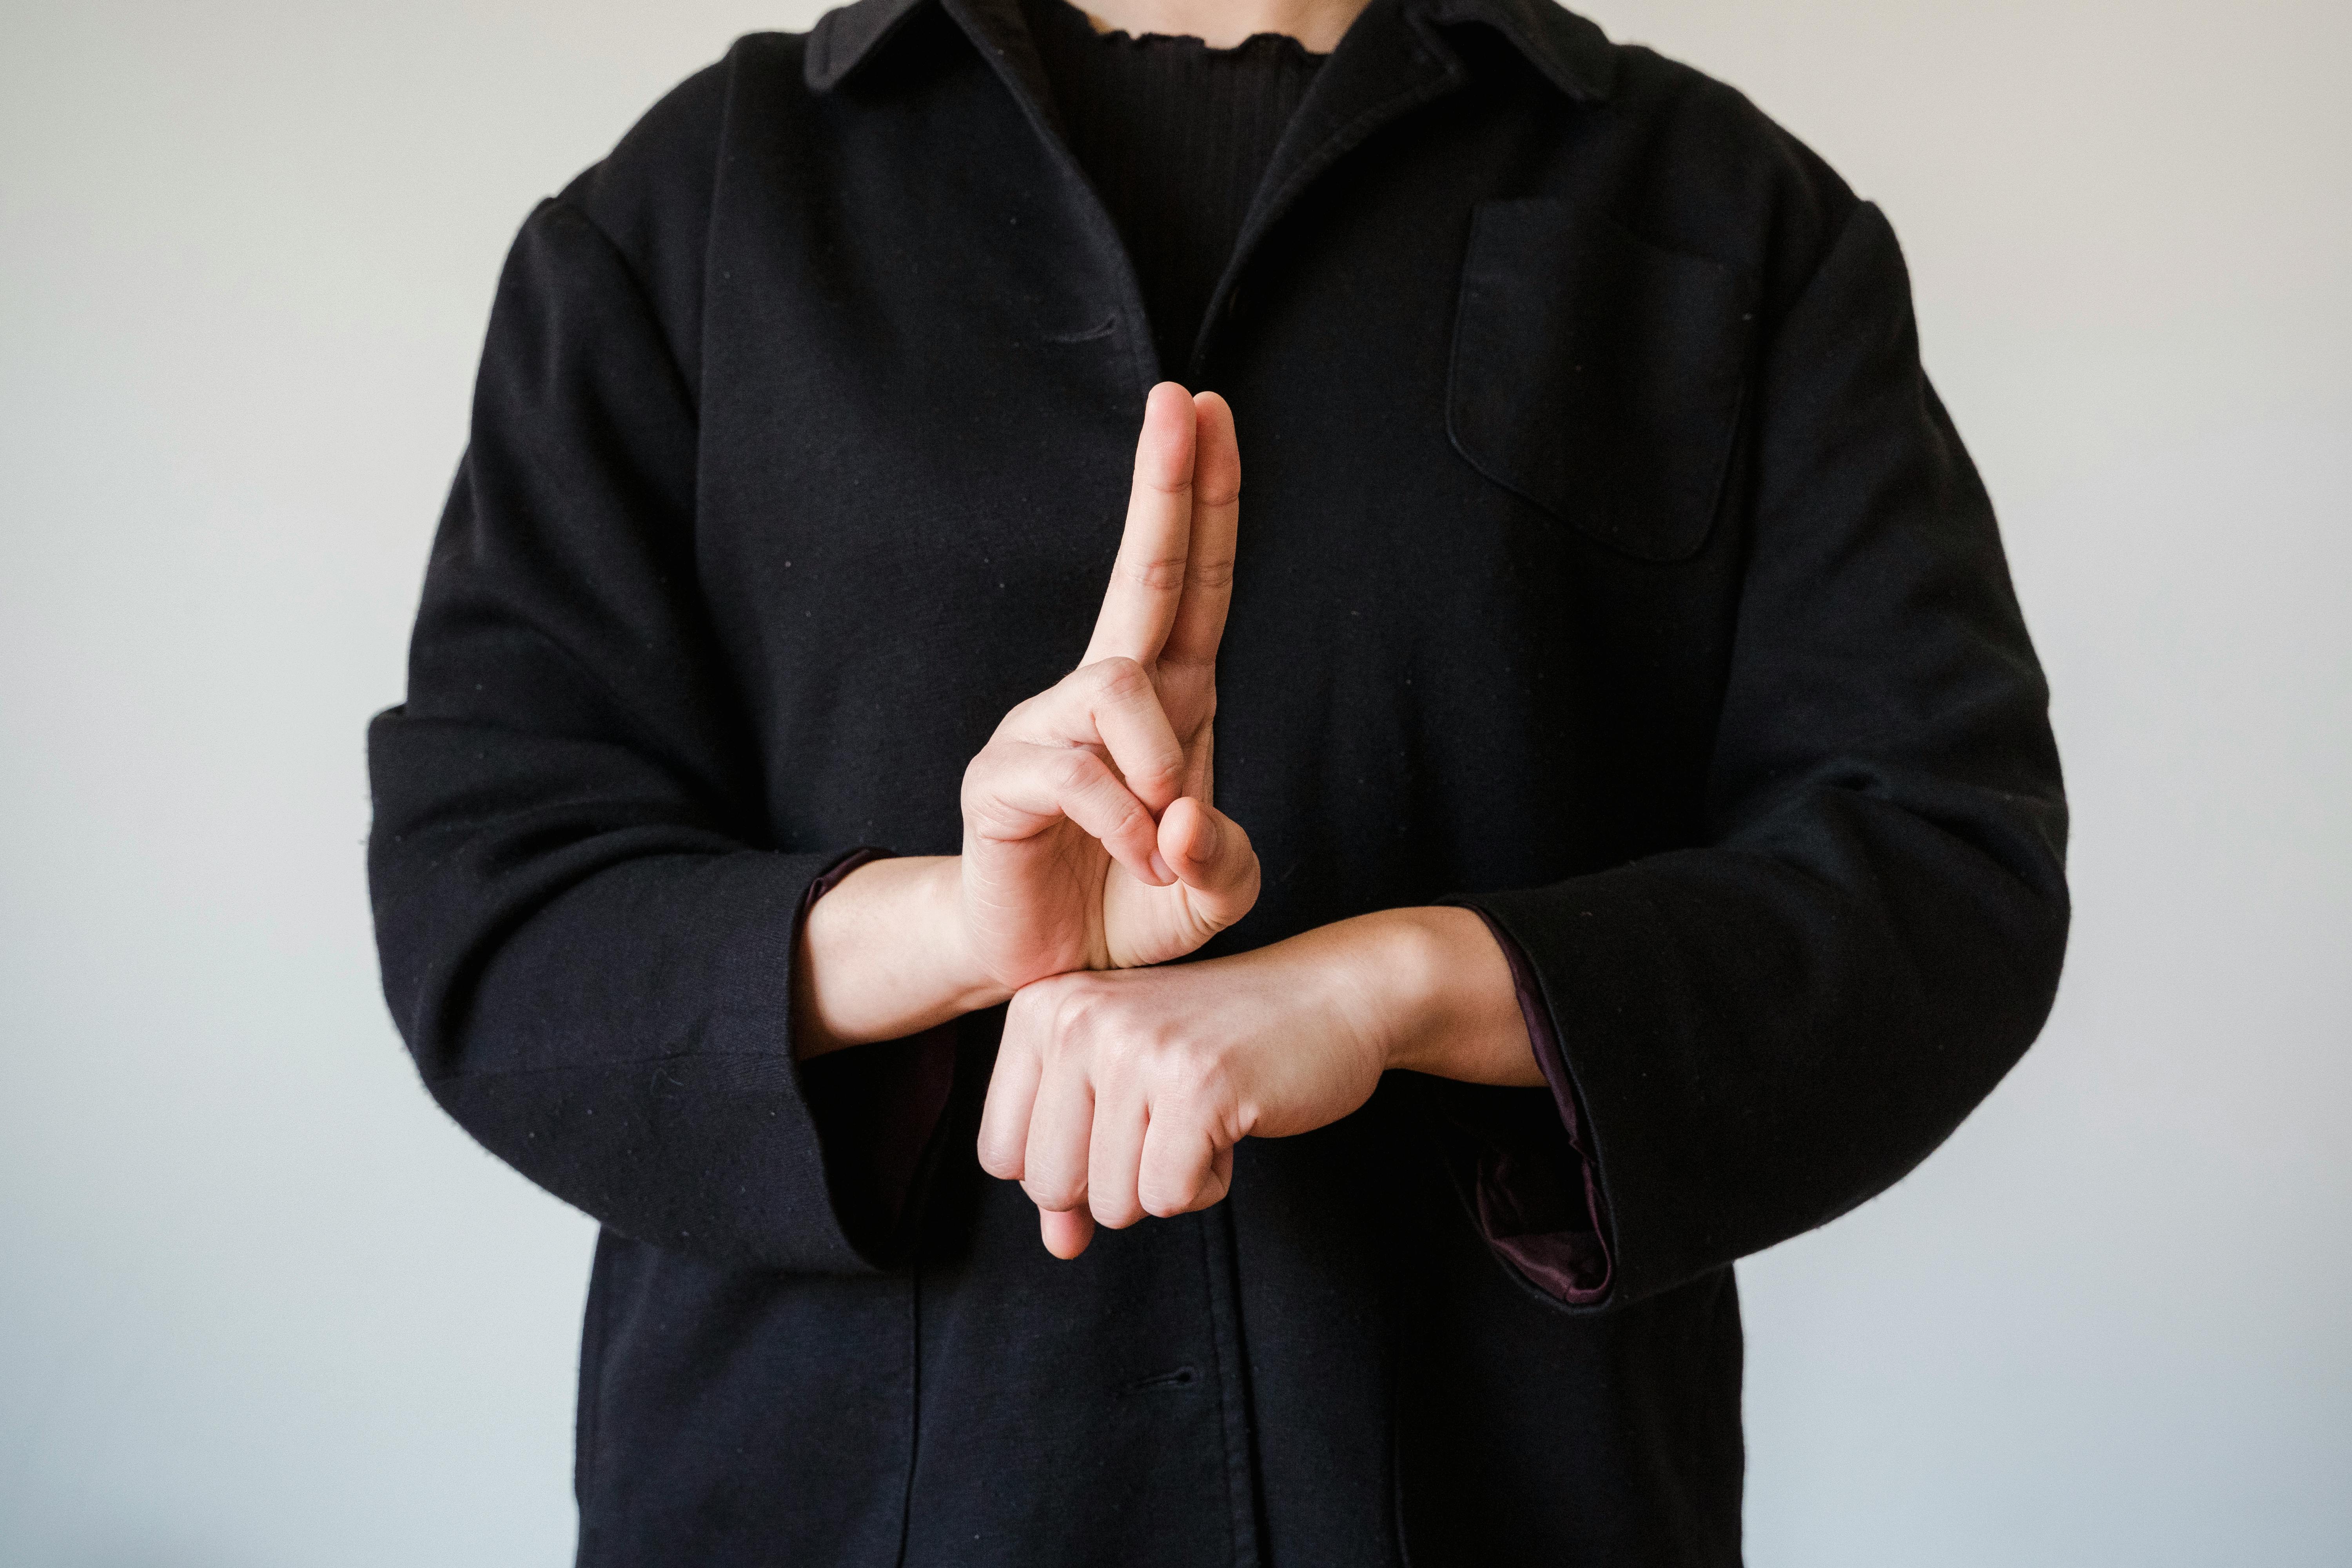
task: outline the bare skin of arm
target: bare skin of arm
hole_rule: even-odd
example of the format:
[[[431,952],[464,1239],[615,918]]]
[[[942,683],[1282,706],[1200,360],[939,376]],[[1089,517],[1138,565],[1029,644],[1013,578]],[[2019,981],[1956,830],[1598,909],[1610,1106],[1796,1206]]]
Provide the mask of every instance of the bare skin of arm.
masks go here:
[[[979,1141],[983,1168],[1021,1183],[1040,1209],[1044,1242],[1057,1257],[1076,1257],[1099,1224],[1117,1227],[1212,1205],[1225,1194],[1238,1140],[1306,1132],[1354,1111],[1391,1068],[1494,1085],[1541,1085],[1507,961],[1477,915],[1456,908],[1418,908],[1373,912],[1234,957],[1164,968],[1247,913],[1259,891],[1258,864],[1245,831],[1212,805],[1216,654],[1231,595],[1240,493],[1240,459],[1223,399],[1162,383],[1149,398],[1121,549],[1085,660],[1061,683],[1014,709],[965,773],[961,854],[877,861],[853,873],[813,909],[803,931],[794,1002],[802,1056],[908,1036],[971,1010],[1011,1003]]]

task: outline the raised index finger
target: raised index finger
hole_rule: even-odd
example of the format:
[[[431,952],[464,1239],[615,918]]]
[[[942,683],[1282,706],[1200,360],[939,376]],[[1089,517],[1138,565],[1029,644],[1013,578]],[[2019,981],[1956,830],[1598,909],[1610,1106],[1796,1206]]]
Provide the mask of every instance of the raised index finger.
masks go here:
[[[1192,478],[1196,418],[1192,400],[1181,385],[1163,382],[1151,389],[1139,441],[1129,512],[1111,578],[1083,664],[1119,656],[1149,665],[1158,658],[1174,623],[1183,594],[1192,516]]]
[[[1162,662],[1213,664],[1230,606],[1236,545],[1241,468],[1232,410],[1220,395],[1205,391],[1193,397],[1197,420],[1192,483],[1192,520],[1181,601],[1161,652]]]

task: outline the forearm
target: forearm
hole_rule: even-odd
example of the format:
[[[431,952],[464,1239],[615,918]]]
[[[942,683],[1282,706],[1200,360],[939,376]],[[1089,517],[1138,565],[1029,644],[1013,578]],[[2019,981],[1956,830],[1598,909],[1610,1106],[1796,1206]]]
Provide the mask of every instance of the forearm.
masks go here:
[[[1472,910],[1451,907],[1415,907],[1382,911],[1335,923],[1297,938],[1303,957],[1317,957],[1335,965],[1386,1066],[1474,1083],[1538,1088],[1547,1081],[1538,1064],[1508,963],[1485,921]]]
[[[793,997],[797,1056],[803,1059],[850,1046],[909,1037],[961,1015],[1000,1004],[1009,996],[972,958],[959,905],[959,859],[954,856],[877,859],[855,870],[811,908],[800,934]]]

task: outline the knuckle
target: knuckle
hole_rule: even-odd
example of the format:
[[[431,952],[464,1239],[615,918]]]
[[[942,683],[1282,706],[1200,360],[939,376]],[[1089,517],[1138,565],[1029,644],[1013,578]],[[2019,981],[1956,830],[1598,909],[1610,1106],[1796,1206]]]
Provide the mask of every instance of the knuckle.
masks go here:
[[[1001,1052],[1017,1048],[1010,1043],[1014,1039],[1024,1038],[1037,1020],[1034,1016],[1050,1004],[1054,980],[1049,979],[1031,983],[1013,993],[1007,1005],[1006,1044],[1000,1047]]]
[[[1094,785],[1104,773],[1100,762],[1089,752],[1076,747],[1060,751],[1047,764],[1051,783],[1057,792],[1067,794],[1081,792]]]
[[[1104,987],[1087,974],[1075,974],[1045,983],[1053,987],[1044,1005],[1049,1007],[1048,1034],[1053,1046],[1065,1053],[1087,1048],[1100,1026],[1108,1005]]]
[[[977,790],[966,796],[961,813],[968,826],[982,839],[1010,840],[1021,837],[1024,815],[1008,806],[1000,795],[990,790]]]
[[[1106,841],[1118,842],[1139,840],[1146,850],[1156,837],[1156,826],[1147,812],[1129,799],[1121,803],[1104,837]]]
[[[968,763],[961,781],[959,798],[962,813],[968,817],[982,815],[992,806],[994,793],[992,784],[1000,764],[999,761],[992,760],[988,752],[984,751]]]
[[[1181,1120],[1195,1115],[1196,1097],[1192,1087],[1193,1077],[1185,1043],[1155,1028],[1131,1043],[1131,1070],[1144,1090],[1155,1121],[1171,1114]]]
[[[960,801],[967,815],[982,813],[1003,814],[1006,795],[1022,794],[1022,774],[1036,749],[1026,744],[1000,738],[992,741],[969,761],[961,780]]]
[[[1151,689],[1150,675],[1139,661],[1129,656],[1113,655],[1100,659],[1086,668],[1096,691],[1106,700],[1124,703],[1140,697]]]
[[[1046,690],[1033,695],[1008,710],[991,734],[985,750],[1004,748],[1052,730],[1055,712],[1067,703],[1066,679]]]
[[[992,739],[969,759],[962,774],[962,788],[967,798],[1003,766],[1005,758],[1001,742]]]
[[[1082,1180],[1056,1174],[1033,1175],[1022,1183],[1024,1192],[1037,1207],[1056,1212],[1068,1212],[1085,1205],[1087,1194]]]
[[[1136,759],[1137,771],[1157,776],[1163,775],[1171,779],[1182,775],[1188,768],[1188,762],[1181,744],[1171,736],[1155,737],[1142,756]]]
[[[1171,1218],[1187,1212],[1191,1205],[1192,1193],[1180,1190],[1176,1184],[1163,1180],[1148,1185],[1139,1191],[1139,1203],[1145,1212],[1156,1218]]]
[[[1148,590],[1164,592],[1179,588],[1184,584],[1188,564],[1186,555],[1173,555],[1130,562],[1121,562],[1114,569],[1117,574]],[[1188,481],[1176,485],[1153,487],[1166,493],[1180,493],[1190,489]]]
[[[1230,1103],[1236,1089],[1233,1065],[1220,1053],[1183,1052],[1171,1063],[1170,1094],[1176,1102],[1206,1113]]]
[[[1135,473],[1136,481],[1140,487],[1163,495],[1181,494],[1191,490],[1192,484],[1192,465],[1183,460],[1181,447],[1177,443],[1163,439],[1139,454]]]
[[[1181,767],[1155,758],[1148,763],[1139,763],[1125,776],[1130,790],[1151,798],[1172,797],[1181,795]],[[1146,812],[1131,813],[1139,820],[1122,824],[1122,831],[1133,829],[1147,833],[1156,843],[1159,826]]]

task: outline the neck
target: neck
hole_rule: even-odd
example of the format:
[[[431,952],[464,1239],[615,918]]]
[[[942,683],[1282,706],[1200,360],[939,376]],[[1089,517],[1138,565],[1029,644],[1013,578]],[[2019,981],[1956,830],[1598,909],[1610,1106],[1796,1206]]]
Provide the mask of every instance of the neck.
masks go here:
[[[1212,47],[1230,47],[1258,33],[1287,34],[1316,54],[1331,52],[1368,0],[1077,0],[1099,30],[1200,37]]]

